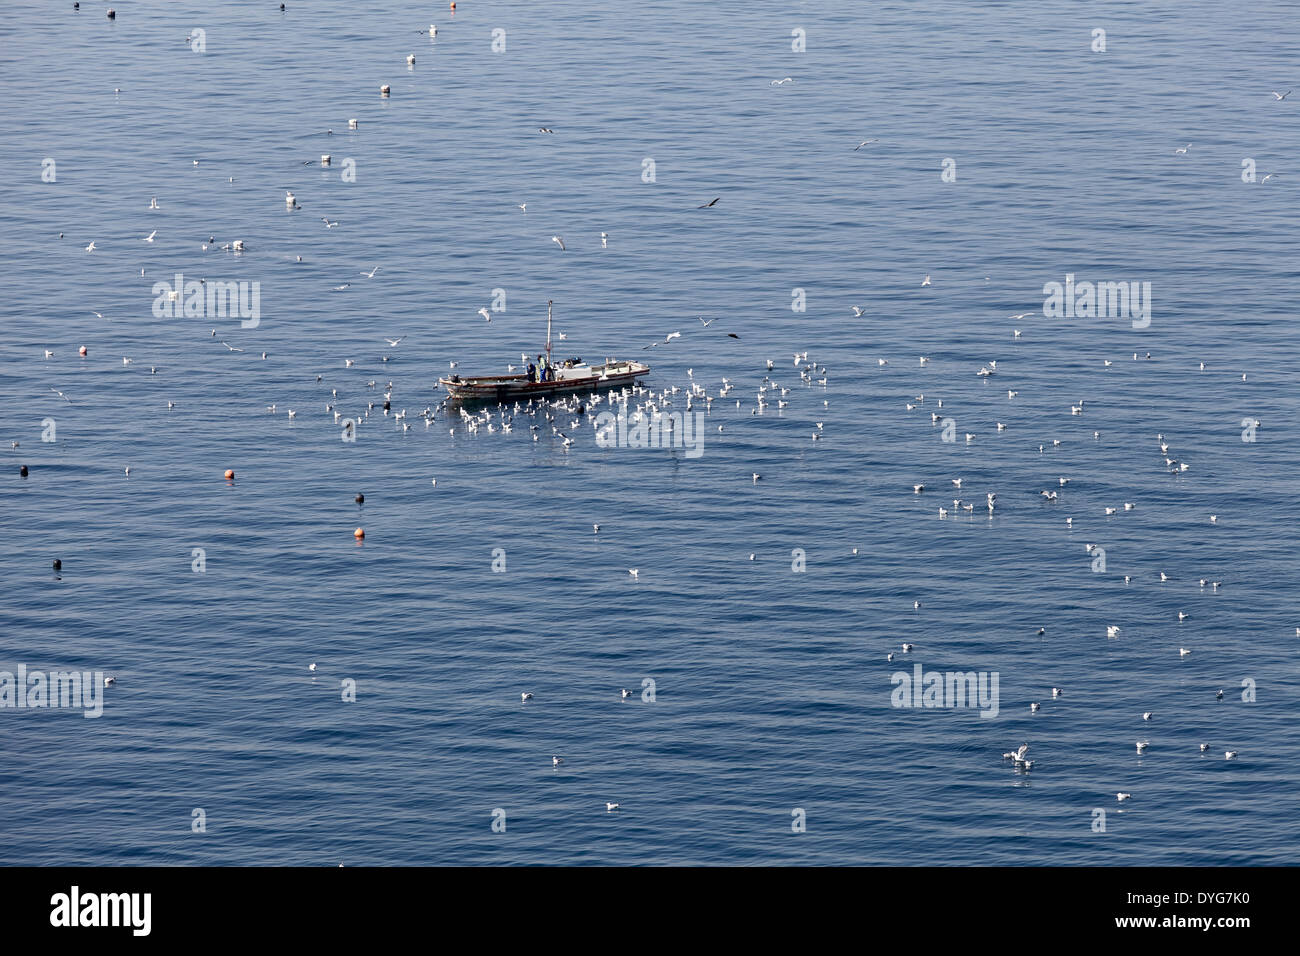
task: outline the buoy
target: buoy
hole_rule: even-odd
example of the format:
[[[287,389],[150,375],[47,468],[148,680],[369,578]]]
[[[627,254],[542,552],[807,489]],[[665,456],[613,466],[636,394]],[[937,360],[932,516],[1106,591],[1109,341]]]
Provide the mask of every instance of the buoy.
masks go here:
[[[390,94],[390,86],[386,84],[381,87],[381,95],[387,98]]]
[[[58,571],[62,569],[62,564],[61,560],[56,558],[53,562],[52,566],[54,571]]]
[[[84,345],[79,348],[78,353],[81,357],[87,356],[88,352],[87,348]]]
[[[365,534],[364,529],[358,526],[354,532],[354,538],[359,540],[364,538]]]
[[[358,127],[358,120],[354,118],[348,120],[348,128],[351,130],[356,130]]]
[[[355,497],[354,501],[358,504],[364,503],[364,494],[358,493]]]
[[[331,156],[328,154],[322,154],[320,158],[320,163],[322,167],[331,165]]]
[[[21,464],[20,469],[20,477],[27,478],[29,473],[27,466]]]
[[[233,469],[227,469],[224,473],[224,478],[227,480],[233,480],[235,476],[235,473]]]

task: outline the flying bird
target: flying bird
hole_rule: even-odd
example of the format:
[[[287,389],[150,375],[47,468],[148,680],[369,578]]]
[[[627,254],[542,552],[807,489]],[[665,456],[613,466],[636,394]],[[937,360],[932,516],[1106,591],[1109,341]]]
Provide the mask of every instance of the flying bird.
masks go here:
[[[717,197],[705,204],[696,208],[709,208],[715,205],[720,199],[720,197]]]
[[[1293,90],[1289,90],[1284,93],[1279,93],[1276,91],[1272,91],[1272,95],[1274,96],[1277,101],[1281,101],[1285,99]]]
[[[157,230],[153,230],[148,237],[143,237],[141,241],[152,243],[156,235]]]
[[[865,146],[878,141],[877,139],[871,139],[860,142],[857,147],[855,147],[854,151],[858,151]]]
[[[557,235],[552,237],[552,241],[558,244],[563,252],[565,250],[565,246],[562,238]]]

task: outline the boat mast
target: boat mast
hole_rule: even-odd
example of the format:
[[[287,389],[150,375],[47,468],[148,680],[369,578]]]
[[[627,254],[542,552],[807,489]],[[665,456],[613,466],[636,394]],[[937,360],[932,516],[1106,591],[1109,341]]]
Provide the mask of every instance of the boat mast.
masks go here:
[[[548,299],[548,319],[546,344],[547,364],[550,365],[551,349],[552,348],[551,341],[552,309],[552,301]]]

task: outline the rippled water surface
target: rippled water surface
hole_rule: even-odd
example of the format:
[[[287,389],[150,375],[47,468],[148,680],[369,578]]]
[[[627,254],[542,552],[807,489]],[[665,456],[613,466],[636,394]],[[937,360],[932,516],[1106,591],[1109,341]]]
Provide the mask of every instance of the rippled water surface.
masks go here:
[[[9,4],[0,25],[3,301],[0,670],[86,669],[116,676],[98,720],[64,709],[0,709],[0,828],[7,864],[1199,864],[1299,862],[1297,683],[1298,358],[1296,203],[1300,94],[1285,99],[1300,48],[1289,5],[1119,4],[464,2],[452,17],[441,4],[209,3],[120,2],[110,23],[99,4]],[[591,424],[514,413],[511,432],[472,430],[438,403],[447,369],[495,371],[544,345],[546,301],[555,301],[556,353],[645,359],[652,390],[735,387],[707,410],[703,453],[597,447]],[[185,278],[260,283],[260,321],[154,317],[155,282]],[[1044,317],[1044,283],[1076,279],[1151,282],[1152,319]],[[891,674],[924,670],[998,673],[999,711],[893,707]],[[1036,762],[1024,773],[1000,757],[1026,741]],[[377,407],[388,382],[409,431]],[[332,414],[365,419],[347,444]],[[1189,470],[1170,476],[1156,435]],[[954,419],[950,444],[931,414]]]

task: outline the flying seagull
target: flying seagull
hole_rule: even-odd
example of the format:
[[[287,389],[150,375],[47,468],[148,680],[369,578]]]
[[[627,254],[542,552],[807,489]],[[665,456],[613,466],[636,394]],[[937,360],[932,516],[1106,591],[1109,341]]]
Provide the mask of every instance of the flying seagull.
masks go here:
[[[156,234],[157,230],[154,230],[149,236],[143,237],[141,241],[152,243]]]
[[[869,140],[863,141],[856,147],[855,147],[854,151],[858,151],[865,146],[878,141],[878,139],[871,139]]]
[[[364,272],[358,273],[368,278],[373,278],[377,272],[379,267],[377,265],[369,272]]]
[[[696,208],[709,208],[715,205],[720,199],[720,197],[716,197],[711,201],[705,204]]]
[[[1175,154],[1186,154],[1191,144],[1189,143],[1184,147],[1175,149]]]
[[[557,235],[552,237],[552,241],[558,244],[563,252],[565,250],[565,246],[562,238]]]
[[[52,387],[51,386],[51,390],[55,392],[58,396],[62,398],[70,404],[72,404],[70,400],[60,391]]]
[[[394,339],[390,339],[386,338],[384,339],[391,347],[395,347],[406,337],[405,335]]]
[[[1284,100],[1293,90],[1289,90],[1284,93],[1279,93],[1276,91],[1272,91],[1272,95],[1279,101]]]
[[[487,322],[491,322],[491,315],[489,311],[485,307],[479,309],[477,313],[478,314],[483,316]]]
[[[227,347],[230,351],[235,352],[243,352],[243,349],[234,347],[223,341],[222,340],[221,344]]]

